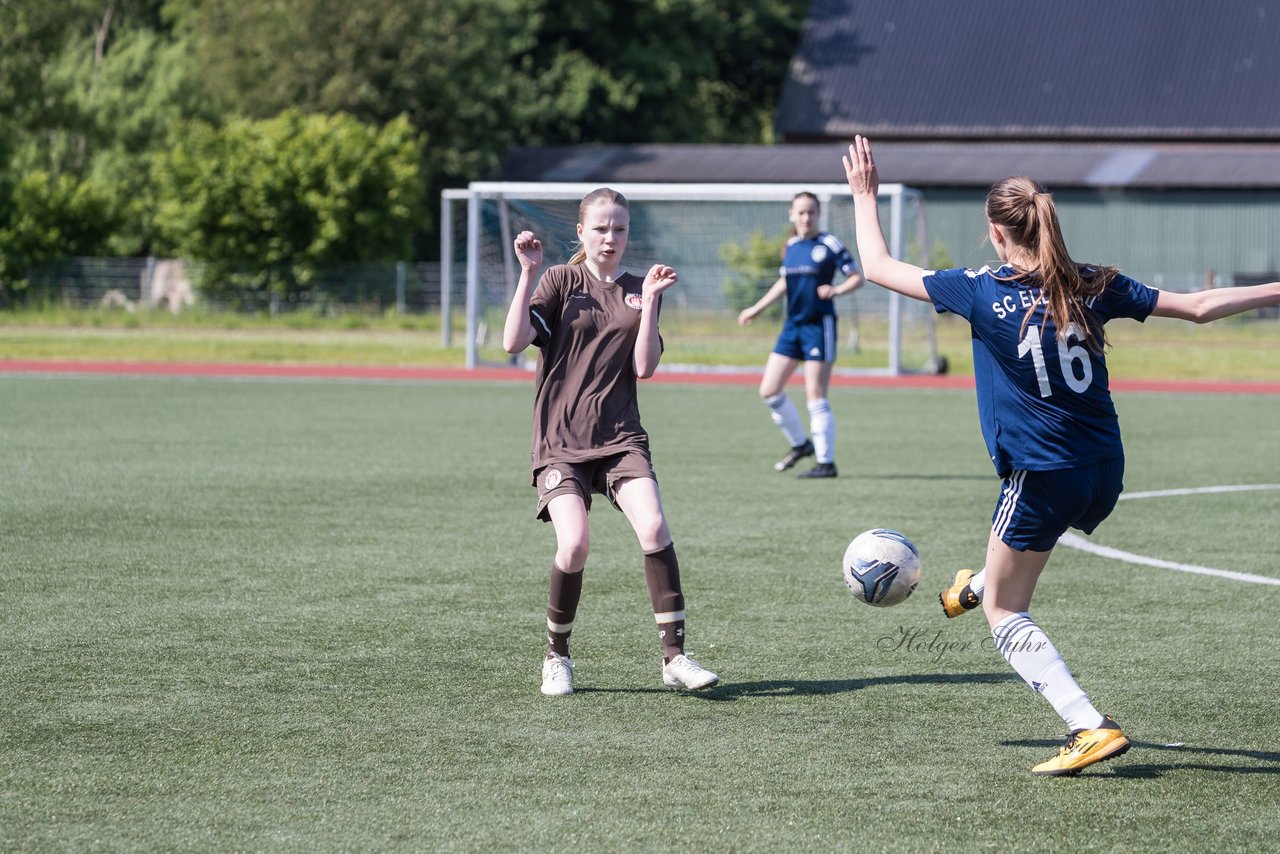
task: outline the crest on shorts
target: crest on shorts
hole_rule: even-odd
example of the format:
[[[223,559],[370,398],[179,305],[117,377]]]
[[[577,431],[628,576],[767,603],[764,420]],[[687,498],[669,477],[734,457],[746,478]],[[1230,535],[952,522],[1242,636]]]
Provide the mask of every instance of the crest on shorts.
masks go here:
[[[563,476],[561,472],[553,468],[548,470],[544,478],[544,490],[549,491],[554,489],[563,481]]]
[[[639,310],[642,308],[642,294],[635,294],[629,293],[625,295],[625,304],[634,309]]]

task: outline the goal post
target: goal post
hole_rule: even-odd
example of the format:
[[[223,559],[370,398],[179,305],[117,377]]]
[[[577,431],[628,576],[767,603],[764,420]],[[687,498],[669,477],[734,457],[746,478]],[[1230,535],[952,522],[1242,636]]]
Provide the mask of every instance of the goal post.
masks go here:
[[[738,311],[758,298],[777,278],[790,201],[798,192],[812,192],[820,201],[820,228],[833,234],[855,253],[852,198],[845,184],[666,184],[618,182],[606,184],[627,197],[632,218],[623,268],[641,274],[656,262],[676,268],[680,283],[664,296],[662,324],[665,346],[663,370],[760,370],[780,327],[780,305],[745,329],[736,325]],[[469,368],[512,361],[501,348],[501,330],[520,270],[511,244],[521,230],[536,232],[544,246],[544,267],[566,262],[575,248],[579,201],[601,183],[475,182],[465,189],[444,190],[441,202],[441,297],[444,346],[452,346],[453,308],[459,295],[465,308],[465,364]],[[888,375],[939,371],[946,362],[938,357],[932,307],[870,284],[837,300],[839,333],[837,373]],[[891,254],[928,267],[926,200],[919,190],[896,183],[881,186],[880,202]]]

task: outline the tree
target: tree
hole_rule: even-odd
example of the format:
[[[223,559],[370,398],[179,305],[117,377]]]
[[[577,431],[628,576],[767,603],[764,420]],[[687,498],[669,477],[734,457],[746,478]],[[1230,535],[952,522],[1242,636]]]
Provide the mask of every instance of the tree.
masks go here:
[[[154,158],[176,128],[196,118],[207,130],[242,119],[267,121],[291,109],[299,115],[346,116],[368,127],[382,128],[405,115],[420,144],[419,254],[432,254],[440,189],[494,176],[512,146],[604,142],[760,142],[769,140],[773,109],[808,3],[803,0],[347,0],[68,0],[56,3],[0,2],[0,205],[7,199],[15,176],[34,170],[92,181],[120,201],[110,247],[120,253],[152,252],[163,243],[149,205]]]
[[[149,156],[163,145],[172,123],[193,116],[210,117],[195,85],[185,46],[176,41],[163,13],[163,0],[83,0],[59,4],[34,4],[23,14],[41,25],[19,43],[38,75],[0,60],[0,93],[7,91],[5,83],[28,88],[7,114],[10,122],[0,174],[11,182],[33,171],[93,187],[92,192],[108,201],[114,230],[99,251],[129,255],[147,251],[151,236],[151,217],[146,205]],[[13,187],[0,176],[0,199],[8,199]],[[6,4],[0,7],[11,15],[17,14]],[[5,209],[15,210],[12,199]]]
[[[493,176],[512,145],[606,142],[761,142],[770,139],[773,110],[808,4],[800,0],[436,0],[257,0],[192,0],[181,24],[212,100],[228,111],[264,119],[292,106],[304,112],[345,112],[376,125],[404,113],[427,138],[423,167],[430,202],[442,188]]]
[[[100,56],[78,40],[67,45],[52,68],[53,77],[65,91],[68,112],[78,118],[75,124],[64,128],[62,134],[46,133],[41,150],[51,169],[86,175],[111,191],[117,200],[119,228],[112,238],[112,252],[131,256],[149,251],[156,236],[150,200],[150,159],[166,146],[171,129],[187,119],[218,120],[200,95],[183,42],[155,29],[122,29],[111,39],[110,50]]]
[[[519,93],[513,82],[512,59],[533,46],[526,15],[528,3],[517,0],[363,0],[355,5],[341,0],[262,0],[248,4],[235,0],[206,0],[193,4],[181,21],[210,99],[226,112],[265,119],[291,107],[305,113],[345,113],[367,123],[382,124],[405,114],[430,144],[423,152],[422,167],[430,199],[438,199],[439,188],[491,174],[520,131],[510,120],[510,105]],[[429,227],[439,206],[430,203],[423,212]]]
[[[669,0],[659,3],[631,0],[543,0],[533,50],[521,57],[519,67],[533,97],[517,105],[533,143],[619,142],[684,142],[757,143],[770,141],[773,111],[809,3],[792,0]]]

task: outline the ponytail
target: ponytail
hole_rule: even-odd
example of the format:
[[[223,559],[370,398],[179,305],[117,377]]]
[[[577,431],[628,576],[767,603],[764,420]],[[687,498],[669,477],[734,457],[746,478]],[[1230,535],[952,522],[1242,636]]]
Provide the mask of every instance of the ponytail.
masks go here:
[[[1036,270],[1018,273],[1014,278],[1025,279],[1028,272],[1038,275],[1046,317],[1054,322],[1058,335],[1065,338],[1069,326],[1075,324],[1086,347],[1100,354],[1108,343],[1103,327],[1085,307],[1085,302],[1101,293],[1118,272],[1114,267],[1079,264],[1072,259],[1065,244],[1052,196],[1037,182],[1025,176],[1005,178],[992,187],[987,195],[986,212],[989,220],[1007,230],[1013,243],[1035,258]],[[1024,332],[1035,309],[1033,304],[1024,316],[1022,326]]]

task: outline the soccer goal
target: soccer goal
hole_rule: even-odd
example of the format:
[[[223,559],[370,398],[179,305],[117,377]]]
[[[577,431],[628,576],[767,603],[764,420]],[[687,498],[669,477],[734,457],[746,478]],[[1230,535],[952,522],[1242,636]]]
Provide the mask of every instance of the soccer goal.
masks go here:
[[[759,370],[781,324],[781,301],[745,329],[736,324],[739,311],[759,298],[777,278],[782,246],[788,231],[787,208],[796,192],[813,192],[821,202],[821,229],[835,235],[855,253],[852,198],[846,185],[610,183],[629,200],[631,222],[623,268],[641,275],[655,262],[675,267],[680,283],[663,297],[664,370]],[[535,232],[544,246],[544,268],[567,261],[575,248],[579,201],[600,184],[478,182],[441,194],[441,297],[444,346],[453,346],[453,311],[460,297],[465,305],[466,367],[511,362],[501,347],[501,331],[519,273],[512,240],[523,229]],[[945,371],[945,360],[938,355],[933,307],[871,285],[837,299],[839,325],[837,372],[882,375]],[[928,267],[928,247],[925,202],[921,191],[893,183],[880,188],[882,214],[892,255]]]

